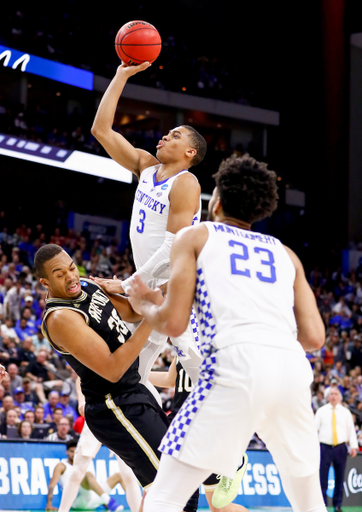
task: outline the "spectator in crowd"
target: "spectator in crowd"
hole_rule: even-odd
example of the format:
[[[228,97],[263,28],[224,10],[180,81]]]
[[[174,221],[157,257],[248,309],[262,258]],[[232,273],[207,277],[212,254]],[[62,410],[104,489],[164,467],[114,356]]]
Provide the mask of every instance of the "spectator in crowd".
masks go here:
[[[4,387],[0,384],[0,411],[1,413],[1,409],[3,404],[3,399],[5,395],[5,391]]]
[[[15,326],[15,331],[20,341],[24,341],[26,337],[31,336],[33,333],[32,329],[28,325],[28,319],[24,316],[19,319],[19,323]]]
[[[14,397],[14,389],[22,386],[22,378],[19,374],[18,367],[15,363],[8,364],[7,371],[11,381],[10,386],[10,392]]]
[[[33,427],[32,437],[36,439],[43,439],[48,436],[50,427],[50,424],[45,421],[44,418],[44,410],[43,406],[39,405],[38,404],[35,408],[34,413],[34,422]]]
[[[21,280],[19,278],[6,294],[4,300],[5,318],[13,318],[16,320],[20,319],[20,311],[21,301],[25,291]]]
[[[17,414],[14,408],[13,408],[6,411],[5,417],[5,421],[1,422],[0,427],[0,433],[3,439],[13,439],[18,437],[17,426],[19,419]]]
[[[25,399],[25,395],[23,387],[19,387],[14,389],[14,407],[19,407],[21,415],[20,414],[20,419],[22,419],[25,412],[29,410],[34,410],[34,407],[32,402],[26,402]]]
[[[50,357],[53,351],[53,350],[48,341],[44,336],[41,330],[41,326],[40,324],[37,328],[37,332],[32,336],[32,342],[34,347],[34,351],[37,355],[41,349],[43,349],[47,352],[48,356],[49,357]]]
[[[14,323],[12,317],[7,317],[9,318],[6,318],[4,323],[1,324],[0,328],[0,332],[2,336],[6,336],[13,340],[16,344],[18,344],[20,340],[19,339],[14,328]]]
[[[49,365],[47,361],[47,352],[42,348],[38,353],[36,360],[32,362],[27,366],[26,371],[26,376],[34,382],[43,384],[43,392],[41,387],[36,389],[37,393],[41,401],[44,402],[46,401],[44,391],[44,387],[49,390],[56,386],[60,387],[64,384],[62,380],[56,380],[54,374],[52,373],[53,369]]]
[[[33,426],[35,419],[35,412],[32,410],[27,410],[24,414],[23,416],[24,420],[29,421]]]
[[[327,403],[327,401],[324,397],[324,394],[322,390],[318,390],[314,396],[312,398],[312,403],[313,411],[315,412],[321,407]]]
[[[32,383],[30,379],[26,377],[24,379],[23,377],[23,382],[22,386],[24,390],[25,396],[25,402],[31,403],[34,408],[36,404],[37,405],[38,405],[40,401],[38,396],[36,392],[32,387]]]
[[[53,415],[56,408],[59,408],[58,404],[59,402],[59,393],[55,390],[50,392],[48,398],[48,402],[43,405],[44,409],[45,419],[48,423],[49,422],[53,421]],[[62,410],[62,414],[63,416],[63,412]]]
[[[27,320],[26,327],[28,331],[31,336],[35,334],[37,331],[37,327],[35,323],[35,316],[34,314],[34,319],[32,319],[32,315],[31,311],[33,311],[28,307],[24,307],[21,311],[21,319],[24,318]],[[19,319],[16,323],[15,327],[20,327],[20,321]]]
[[[70,423],[68,418],[64,417],[62,417],[58,425],[57,426],[57,431],[53,433],[48,435],[46,439],[50,441],[65,442],[69,441],[70,440],[74,438],[69,434],[70,428]]]
[[[31,422],[27,420],[23,419],[17,426],[18,436],[20,439],[29,440],[31,439],[32,432],[33,430],[33,426]]]
[[[0,424],[4,423],[6,416],[7,411],[14,408],[14,400],[12,396],[10,395],[5,395],[2,401],[2,406],[0,409]]]
[[[17,353],[18,357],[18,361],[20,365],[20,367],[28,367],[28,365],[36,360],[36,356],[34,352],[34,350],[32,336],[27,336],[22,343],[21,343]]]
[[[53,417],[51,421],[46,419],[48,417],[49,419],[49,416],[45,417],[45,419],[49,424],[49,434],[54,432],[57,431],[57,430],[59,423],[63,416],[63,409],[57,406],[54,409],[53,413]]]
[[[69,390],[67,391],[61,391],[59,395],[59,401],[57,405],[57,407],[61,408],[63,412],[63,416],[69,415],[73,418],[73,422],[77,419],[79,415],[78,414],[74,408],[69,404],[70,400],[70,392]]]
[[[62,389],[62,392],[69,393],[70,399],[68,404],[76,410],[78,409],[78,400],[77,387],[76,382],[78,377],[75,371],[72,368],[71,369],[68,364],[68,368],[70,368],[70,372],[71,372],[70,377],[69,377],[64,381]]]

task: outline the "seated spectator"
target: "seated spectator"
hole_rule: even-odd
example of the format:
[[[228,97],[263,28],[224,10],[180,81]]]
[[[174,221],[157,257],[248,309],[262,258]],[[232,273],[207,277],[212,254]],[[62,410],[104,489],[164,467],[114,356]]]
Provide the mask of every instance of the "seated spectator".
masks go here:
[[[14,400],[12,396],[10,395],[5,395],[2,401],[2,406],[0,410],[0,424],[2,424],[5,422],[6,416],[7,411],[14,408]]]
[[[34,334],[32,327],[28,327],[28,319],[25,317],[21,317],[18,324],[14,328],[17,335],[20,341],[24,341],[25,338]]]
[[[31,422],[24,419],[18,424],[17,428],[18,432],[18,436],[20,439],[29,440],[31,439],[31,437],[33,429]]]
[[[63,418],[63,410],[59,407],[55,407],[54,411],[53,412],[53,416],[52,421],[46,420],[46,416],[45,419],[49,425],[49,434],[54,432],[57,431],[57,428],[61,419]]]
[[[31,336],[27,336],[24,340],[20,345],[18,349],[18,361],[21,367],[23,366],[28,367],[28,365],[36,360],[36,356],[34,352],[33,342]]]
[[[56,408],[59,408],[58,401],[59,403],[59,393],[56,391],[51,391],[49,394],[48,398],[48,402],[43,405],[44,409],[45,419],[45,421],[50,422],[54,419],[53,415]],[[63,411],[61,408],[62,412],[62,416],[63,415]]]
[[[19,278],[6,294],[4,300],[4,304],[5,314],[6,318],[13,318],[17,321],[20,317],[20,311],[21,301],[25,291],[21,280]]]
[[[30,379],[26,377],[24,378],[23,379],[23,384],[22,386],[24,390],[25,396],[25,402],[32,403],[33,407],[34,407],[39,404],[40,400],[35,390],[36,389],[32,389],[32,383]]]
[[[26,373],[25,376],[30,378],[32,381],[43,384],[43,388],[50,389],[56,386],[60,387],[64,384],[62,380],[55,380],[52,367],[48,364],[47,359],[47,352],[42,348],[38,353],[36,360],[30,363],[26,369]],[[44,402],[46,401],[44,393],[39,395],[41,393],[40,389],[36,389],[37,393],[41,401]]]
[[[63,416],[65,416],[69,414],[73,417],[73,423],[78,417],[79,416],[75,409],[69,404],[70,400],[70,391],[61,391],[59,395],[59,401],[57,405],[57,407],[61,408],[63,412]]]
[[[337,380],[340,384],[343,380],[346,374],[346,371],[344,366],[343,365],[342,361],[336,361],[335,364],[334,368],[332,368],[331,372],[331,376],[332,376],[337,379]]]
[[[9,439],[13,439],[18,438],[17,424],[19,423],[19,419],[15,409],[11,408],[6,412],[5,421],[0,424],[0,433],[2,438]]]
[[[14,407],[19,407],[20,409],[21,414],[20,419],[23,419],[23,416],[26,411],[30,410],[34,411],[34,407],[32,402],[26,402],[25,399],[25,395],[23,387],[19,387],[14,390]]]
[[[14,363],[12,363],[8,365],[7,371],[10,378],[11,383],[10,384],[10,392],[14,397],[14,389],[22,386],[22,380],[23,380],[18,371],[18,366]]]
[[[22,311],[22,315],[20,320],[16,321],[15,329],[20,326],[21,319],[24,318],[27,320],[26,327],[28,331],[30,336],[34,335],[37,331],[37,327],[35,321],[35,314],[33,320],[31,314],[32,316],[31,310],[29,307],[25,307]]]
[[[35,439],[43,439],[48,436],[50,427],[49,423],[45,422],[44,417],[44,410],[43,406],[39,405],[38,404],[35,408],[34,415],[34,419],[32,437]]]
[[[9,317],[5,319],[5,323],[1,324],[0,331],[2,336],[7,336],[12,339],[17,344],[19,343],[19,339],[14,328],[14,324],[12,319],[13,318]]]
[[[48,341],[44,336],[41,330],[41,326],[37,326],[37,332],[32,336],[32,340],[35,354],[39,354],[37,353],[42,349],[46,350],[48,356],[51,356],[53,350]]]
[[[18,364],[18,349],[13,339],[7,336],[3,336],[0,340],[0,361],[3,364],[9,364],[13,363]]]
[[[318,390],[316,394],[312,398],[312,406],[314,413],[322,406],[326,404],[327,402],[326,398],[324,398],[324,393],[320,390]]]
[[[30,422],[33,426],[35,419],[35,412],[32,410],[28,410],[24,413],[23,417],[24,417],[23,419]]]
[[[342,330],[346,329],[347,330],[353,328],[353,323],[351,319],[347,315],[343,309],[339,313],[335,315],[330,318],[329,325],[334,326]]]
[[[60,421],[57,427],[57,431],[53,433],[48,435],[46,439],[50,441],[65,442],[69,441],[70,440],[74,438],[69,434],[70,428],[70,423],[68,418],[64,417],[60,420]]]

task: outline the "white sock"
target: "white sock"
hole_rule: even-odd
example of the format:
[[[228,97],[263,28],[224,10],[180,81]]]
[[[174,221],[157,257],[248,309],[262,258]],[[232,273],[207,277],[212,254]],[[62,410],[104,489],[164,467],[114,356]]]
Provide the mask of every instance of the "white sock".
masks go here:
[[[104,504],[104,505],[108,505],[109,501],[110,501],[110,497],[107,493],[103,493],[100,497],[101,497],[102,501]]]

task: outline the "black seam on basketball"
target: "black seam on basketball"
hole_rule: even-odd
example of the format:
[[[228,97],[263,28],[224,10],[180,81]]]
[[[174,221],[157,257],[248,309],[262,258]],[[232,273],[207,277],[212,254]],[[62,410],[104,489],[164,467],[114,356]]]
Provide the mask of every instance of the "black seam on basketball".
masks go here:
[[[128,32],[122,37],[121,43],[122,43],[123,39],[130,34],[140,30],[148,29],[151,27],[140,27],[142,28],[138,28]],[[152,29],[156,32],[158,32],[153,26]]]
[[[143,46],[147,47],[152,46],[161,46],[162,44],[162,43],[144,44],[127,44],[115,43],[116,46],[126,47],[133,46],[141,47]]]

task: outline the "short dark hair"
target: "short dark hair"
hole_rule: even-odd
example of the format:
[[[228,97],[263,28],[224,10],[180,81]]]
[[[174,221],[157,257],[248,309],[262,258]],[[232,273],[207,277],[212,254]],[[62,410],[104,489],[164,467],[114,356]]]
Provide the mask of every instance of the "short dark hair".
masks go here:
[[[277,207],[278,196],[276,174],[274,171],[268,170],[266,163],[257,161],[248,154],[246,154],[240,157],[232,156],[226,159],[220,164],[218,172],[214,176],[221,203],[224,213],[232,217],[251,223],[262,219],[271,215]]]
[[[204,138],[196,129],[189,125],[181,125],[185,128],[190,132],[189,136],[191,140],[192,146],[197,151],[196,155],[192,158],[191,163],[192,166],[198,165],[204,159],[206,152],[207,148],[207,144]]]
[[[59,245],[53,244],[46,244],[39,249],[36,253],[34,259],[34,264],[36,272],[39,278],[43,278],[47,276],[44,271],[44,264],[51,259],[60,253],[63,249]]]
[[[76,447],[78,443],[78,440],[74,438],[69,440],[66,443],[67,450],[68,450],[73,447]]]

